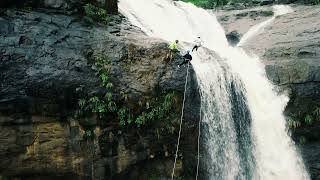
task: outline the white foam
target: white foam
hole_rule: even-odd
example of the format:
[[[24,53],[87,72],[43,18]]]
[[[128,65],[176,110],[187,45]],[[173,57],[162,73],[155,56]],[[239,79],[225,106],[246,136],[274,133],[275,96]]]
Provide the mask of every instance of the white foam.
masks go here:
[[[211,138],[209,142],[206,146],[211,153],[210,157],[206,157],[212,167],[217,166],[225,171],[221,178],[233,180],[237,179],[239,171],[241,170],[239,156],[237,152],[236,139],[235,131],[231,116],[231,102],[227,98],[231,93],[225,88],[232,80],[243,85],[238,87],[245,95],[252,119],[252,130],[251,135],[253,140],[255,164],[253,179],[274,180],[305,180],[310,179],[299,154],[297,152],[293,142],[287,134],[285,124],[285,119],[283,115],[283,111],[288,100],[287,96],[283,95],[278,95],[273,91],[274,87],[267,79],[263,65],[260,62],[258,57],[249,57],[242,49],[229,46],[225,36],[224,30],[218,22],[215,16],[202,9],[190,4],[179,1],[174,3],[170,0],[120,0],[119,3],[120,10],[134,25],[138,26],[150,36],[161,38],[165,40],[170,41],[177,39],[181,41],[192,43],[197,36],[201,36],[204,41],[203,45],[217,53],[220,57],[225,59],[232,73],[226,75],[217,61],[210,54],[206,54],[201,48],[198,52],[193,54],[194,59],[192,63],[196,72],[202,94],[201,102],[203,107],[203,121],[208,124],[209,130],[206,137]],[[214,160],[218,158],[216,148],[221,145],[224,148],[222,153],[224,157],[223,162]],[[219,137],[212,136],[218,131],[223,132],[224,136],[228,140],[222,142]],[[212,168],[209,172],[211,175],[211,179],[215,179],[216,169]],[[279,6],[275,8],[275,14],[280,15],[284,13],[283,9],[278,11]]]

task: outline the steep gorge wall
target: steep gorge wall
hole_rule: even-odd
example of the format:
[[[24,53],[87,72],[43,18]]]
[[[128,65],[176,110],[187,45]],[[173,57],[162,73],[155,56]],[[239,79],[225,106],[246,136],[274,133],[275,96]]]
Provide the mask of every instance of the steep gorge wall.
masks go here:
[[[186,72],[186,68],[177,69],[177,65],[183,60],[178,56],[170,62],[164,60],[168,51],[166,42],[160,40],[147,37],[138,29],[132,26],[121,16],[110,16],[111,21],[107,25],[89,24],[77,15],[73,16],[65,15],[44,9],[25,10],[1,9],[0,20],[0,127],[0,176],[22,179],[118,179],[129,177],[133,179],[147,179],[152,173],[158,176],[170,176],[178,126],[173,118],[173,132],[169,133],[156,124],[151,124],[138,128],[134,125],[123,127],[119,125],[119,120],[114,115],[100,121],[95,118],[75,119],[74,115],[78,107],[78,100],[85,94],[92,94],[102,91],[99,78],[96,73],[93,57],[97,55],[105,55],[111,62],[110,77],[114,85],[113,94],[115,101],[121,102],[121,92],[126,93],[128,103],[138,111],[146,104],[145,99],[156,97],[164,93],[172,91],[177,91],[177,101],[181,103],[181,95],[183,91]],[[188,157],[179,163],[177,174],[189,171],[192,175],[195,163],[196,139],[198,111],[196,107],[187,106],[187,119],[182,139],[182,156]],[[196,82],[193,71],[191,69],[190,87],[187,92],[188,101],[195,103],[199,100]],[[179,116],[180,104],[172,110]],[[94,138],[86,138],[88,133],[94,133]]]
[[[164,61],[168,49],[166,42],[144,36],[140,30],[133,27],[120,16],[112,16],[108,25],[93,25],[83,20],[81,16],[70,16],[50,8],[31,11],[27,10],[0,9],[0,16],[0,121],[0,175],[14,177],[21,179],[92,179],[119,179],[123,178],[146,179],[151,176],[147,172],[162,176],[170,176],[173,157],[177,126],[173,134],[164,131],[159,135],[156,124],[141,128],[135,126],[121,127],[118,120],[113,116],[106,120],[98,121],[94,118],[84,119],[75,119],[73,115],[77,107],[78,99],[84,94],[91,94],[101,91],[99,79],[96,74],[92,56],[98,54],[104,54],[112,61],[111,78],[114,85],[114,97],[120,101],[120,92],[125,92],[129,98],[128,104],[139,108],[139,101],[144,97],[150,98],[174,90],[178,92],[180,102],[183,88],[186,69],[182,67],[179,71],[176,67],[181,60],[180,56],[169,62]],[[318,46],[318,9],[310,7],[277,19],[276,24],[258,36],[259,43],[250,43],[247,48],[259,54],[265,61],[269,78],[292,92],[288,112],[293,112],[297,109],[308,110],[308,108],[318,106],[318,56],[317,50]],[[188,91],[188,100],[187,115],[182,138],[181,155],[183,160],[179,161],[178,174],[194,174],[197,126],[195,125],[198,117],[197,110],[198,97],[194,73],[189,82],[191,87]],[[302,146],[303,153],[315,180],[319,175],[319,124],[309,127],[303,127],[294,131],[301,136],[307,136],[308,143]],[[88,141],[84,135],[88,132],[94,132],[96,137]],[[307,24],[300,29],[294,24],[300,21]],[[290,33],[292,42],[284,41]],[[272,41],[265,42],[270,36],[272,30]],[[293,27],[299,30],[286,32]],[[250,13],[245,15],[251,17]]]
[[[0,7],[3,8],[13,7],[24,8],[45,8],[53,10],[59,10],[59,12],[71,14],[72,13],[81,13],[83,10],[83,5],[84,5],[88,3],[93,4],[100,7],[104,9],[109,13],[107,14],[117,14],[118,12],[117,0],[2,0],[0,3]]]

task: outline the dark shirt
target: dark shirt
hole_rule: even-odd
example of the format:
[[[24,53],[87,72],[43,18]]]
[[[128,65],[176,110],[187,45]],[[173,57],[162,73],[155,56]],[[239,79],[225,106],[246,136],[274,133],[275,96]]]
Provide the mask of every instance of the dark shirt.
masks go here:
[[[183,56],[183,57],[188,60],[192,60],[192,56],[188,53]]]

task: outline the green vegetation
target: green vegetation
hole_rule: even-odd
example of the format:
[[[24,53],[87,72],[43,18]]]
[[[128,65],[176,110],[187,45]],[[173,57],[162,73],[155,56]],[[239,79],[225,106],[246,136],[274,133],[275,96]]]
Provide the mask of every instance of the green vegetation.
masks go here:
[[[304,144],[308,141],[307,140],[303,135],[301,138],[300,136],[298,140],[299,144]]]
[[[174,108],[177,104],[177,96],[175,92],[171,92],[163,94],[158,97],[152,98],[147,100],[141,101],[135,106],[141,106],[138,108],[133,110],[129,108],[124,105],[117,105],[113,99],[113,85],[110,80],[109,73],[111,67],[110,62],[107,57],[98,55],[94,57],[95,66],[95,70],[100,79],[100,85],[103,90],[103,93],[100,92],[95,94],[90,95],[86,95],[78,101],[79,110],[76,113],[76,118],[85,117],[89,117],[93,115],[100,119],[105,119],[109,116],[115,117],[119,120],[120,126],[129,125],[133,124],[140,127],[149,123],[156,122],[160,122],[165,124],[166,130],[170,129],[173,131],[171,127],[173,122],[172,119],[175,119],[176,115]],[[119,95],[123,101],[128,101],[128,95],[120,91]]]
[[[210,9],[215,8],[221,6],[238,3],[251,4],[253,4],[254,1],[252,0],[183,0],[183,1],[192,3],[196,5],[197,6]],[[305,3],[307,4],[311,4],[316,5],[320,4],[320,0],[306,0]]]
[[[109,113],[115,113],[117,109],[116,103],[113,101],[112,96],[112,92],[113,84],[110,82],[109,77],[109,70],[108,66],[110,62],[106,57],[100,56],[96,56],[95,59],[95,63],[97,74],[99,75],[101,83],[100,86],[104,88],[106,90],[105,93],[88,96],[84,98],[81,98],[78,103],[79,107],[79,110],[76,115],[79,117],[91,115],[93,113],[99,114],[99,118],[104,118]]]
[[[320,0],[311,0],[311,4],[316,5],[320,4]]]
[[[184,0],[185,2],[189,2],[195,4],[197,6],[205,8],[213,8],[219,6],[224,5],[228,2],[223,2],[225,1],[229,1],[227,0]]]
[[[244,3],[249,3],[252,1],[250,0],[183,0],[186,2],[190,2],[200,7],[207,8],[213,8],[226,5],[228,4],[239,3],[239,2]]]
[[[122,108],[118,111],[118,115],[120,122],[121,125],[124,125],[134,123],[139,127],[139,126],[144,125],[149,122],[156,121],[163,121],[161,122],[170,121],[175,115],[175,113],[171,113],[173,108],[177,101],[175,92],[172,92],[157,98],[151,99],[151,101],[147,101],[145,104],[144,111],[139,114],[137,114],[135,118],[128,108]]]
[[[83,6],[83,7],[85,15],[97,21],[107,24],[108,20],[108,18],[106,10],[98,7],[89,3]]]
[[[310,114],[305,114],[307,115],[302,116],[302,118],[297,118],[289,117],[287,120],[287,125],[288,127],[293,129],[296,128],[303,126],[305,126],[312,125],[318,121],[320,121],[320,107],[318,107],[313,110]]]
[[[83,137],[84,140],[93,140],[95,138],[95,134],[93,130],[89,129],[86,129],[84,134]]]

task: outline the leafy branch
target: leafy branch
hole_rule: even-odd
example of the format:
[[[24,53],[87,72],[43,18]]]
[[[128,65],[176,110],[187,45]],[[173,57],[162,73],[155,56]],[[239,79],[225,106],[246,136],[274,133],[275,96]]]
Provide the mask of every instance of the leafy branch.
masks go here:
[[[97,74],[99,75],[100,81],[100,86],[104,88],[107,91],[103,94],[97,94],[92,96],[88,96],[84,98],[79,99],[78,103],[79,107],[79,111],[77,113],[77,117],[85,116],[90,114],[95,113],[99,114],[100,119],[101,118],[105,117],[108,113],[115,113],[117,110],[117,106],[115,102],[113,100],[112,91],[113,85],[110,81],[109,74],[109,69],[107,65],[111,63],[110,62],[106,57],[100,56],[96,56],[95,59],[95,63]]]
[[[298,118],[288,117],[287,120],[287,125],[288,127],[293,129],[298,128],[304,125],[304,126],[308,126],[312,125],[318,121],[320,121],[320,107],[317,107],[309,114],[304,115],[302,118]]]

